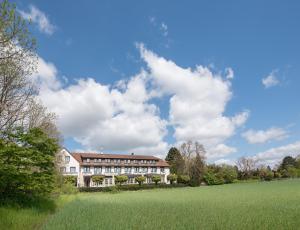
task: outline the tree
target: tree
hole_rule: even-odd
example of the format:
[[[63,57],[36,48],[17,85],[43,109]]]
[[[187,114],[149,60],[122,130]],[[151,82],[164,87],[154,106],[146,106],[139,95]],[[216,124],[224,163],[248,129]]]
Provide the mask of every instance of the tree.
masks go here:
[[[167,178],[170,182],[170,184],[174,184],[172,183],[175,182],[177,179],[177,175],[175,174],[169,174],[167,177]]]
[[[161,181],[161,177],[157,175],[153,175],[152,177],[152,181],[157,185],[159,181],[160,182]]]
[[[177,179],[177,181],[178,183],[187,184],[190,182],[190,177],[187,175],[179,175]]]
[[[54,160],[55,154],[58,150],[59,147],[56,139],[50,138],[41,130],[37,128],[32,129],[25,133],[21,127],[6,135],[9,137],[6,139],[0,139],[0,197],[4,198],[7,197],[17,197],[18,195],[35,196],[46,196],[54,189],[55,181],[55,169]]]
[[[92,180],[94,183],[101,184],[103,182],[104,178],[104,176],[100,175],[94,175],[92,176]]]
[[[177,148],[173,147],[171,147],[167,155],[165,160],[170,164],[170,172],[176,174],[182,174],[184,169],[184,160],[181,154]]]
[[[118,175],[120,176],[115,176],[115,182],[120,184],[121,186],[121,184],[126,182],[128,180],[128,176],[124,175]]]
[[[259,176],[261,180],[270,181],[274,178],[274,174],[272,170],[271,171],[270,167],[261,167],[259,170]]]
[[[232,183],[237,179],[238,175],[238,173],[235,167],[233,166],[228,165],[224,164],[220,166],[220,168],[219,172],[221,177],[223,178],[225,184],[226,183]]]
[[[205,166],[205,163],[203,159],[197,151],[196,156],[190,167],[190,184],[193,186],[199,186],[201,183],[203,178]]]
[[[20,121],[25,117],[28,100],[35,96],[36,91],[32,82],[28,77],[35,71],[36,67],[37,56],[35,51],[36,45],[35,39],[31,35],[28,29],[28,23],[17,13],[15,4],[10,4],[7,0],[4,0],[0,6],[0,128],[1,134],[10,129],[15,125],[20,125]]]
[[[290,156],[287,156],[283,158],[282,162],[279,167],[280,170],[289,170],[287,169],[291,167],[295,167],[297,166],[296,159]]]
[[[68,183],[72,185],[75,185],[76,187],[77,183],[77,176],[67,175],[69,176],[65,176],[63,177],[65,185],[67,183]]]
[[[143,176],[137,176],[136,178],[135,176],[135,181],[139,183],[138,184],[141,186],[145,181],[147,179]]]
[[[252,175],[254,170],[256,169],[256,165],[257,161],[252,158],[251,158],[242,157],[238,159],[236,163],[238,168],[239,169],[241,174],[240,175],[241,179],[249,179]]]

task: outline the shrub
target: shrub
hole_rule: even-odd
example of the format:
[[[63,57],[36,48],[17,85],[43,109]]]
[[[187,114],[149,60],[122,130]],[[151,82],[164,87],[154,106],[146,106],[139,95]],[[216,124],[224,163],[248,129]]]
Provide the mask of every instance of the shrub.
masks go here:
[[[224,184],[224,182],[223,178],[219,175],[216,174],[212,172],[207,172],[203,175],[205,176],[203,177],[205,182],[206,182],[207,185],[219,185]]]
[[[161,181],[161,177],[157,175],[153,175],[152,177],[152,181],[157,185],[159,181],[160,182]]]
[[[94,175],[93,174],[92,179],[93,182],[101,184],[103,182],[104,178],[104,176],[98,175]]]
[[[170,182],[170,184],[174,184],[172,183],[175,182],[177,179],[177,175],[175,174],[171,174],[167,176],[167,178]]]
[[[177,179],[177,182],[180,183],[184,184],[188,184],[190,180],[190,177],[187,175],[179,175]]]
[[[220,167],[219,176],[220,177],[224,180],[224,183],[232,183],[237,179],[238,175],[236,168],[232,166],[227,165],[223,165]]]
[[[65,183],[65,185],[64,183],[60,189],[61,193],[64,194],[74,194],[78,193],[78,188],[73,185],[74,184],[69,183]]]
[[[70,176],[65,176],[63,177],[65,185],[66,184],[70,184],[76,186],[77,184],[77,176],[73,176],[69,175]]]
[[[128,176],[124,175],[118,175],[120,176],[115,176],[115,182],[120,184],[121,186],[121,184],[126,182],[128,180]]]
[[[274,175],[274,173],[270,170],[266,168],[262,168],[261,170],[260,168],[259,175],[259,176],[261,180],[270,181],[273,179]]]
[[[146,178],[143,176],[138,176],[136,178],[135,176],[136,183],[137,181],[140,186],[145,182]]]

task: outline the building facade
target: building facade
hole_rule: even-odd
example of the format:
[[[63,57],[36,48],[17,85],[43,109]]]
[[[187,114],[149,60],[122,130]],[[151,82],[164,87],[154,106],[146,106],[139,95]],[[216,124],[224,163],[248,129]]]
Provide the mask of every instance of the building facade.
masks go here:
[[[144,176],[146,179],[145,183],[152,183],[152,176],[157,175],[161,177],[161,183],[169,183],[167,177],[170,173],[169,164],[163,160],[153,156],[137,155],[133,154],[129,155],[95,153],[72,153],[65,149],[62,149],[57,155],[57,164],[62,175],[71,175],[77,177],[77,187],[102,187],[115,185],[115,175],[127,175],[128,181],[124,184],[136,184],[135,177],[140,176]],[[92,178],[95,175],[101,175],[105,177],[101,184],[93,182]]]

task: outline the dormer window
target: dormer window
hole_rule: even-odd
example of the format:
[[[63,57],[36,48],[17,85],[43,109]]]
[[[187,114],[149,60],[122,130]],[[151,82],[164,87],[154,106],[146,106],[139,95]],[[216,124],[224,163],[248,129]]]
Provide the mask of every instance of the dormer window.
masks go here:
[[[89,157],[88,159],[87,157],[86,162],[89,163],[90,161]]]

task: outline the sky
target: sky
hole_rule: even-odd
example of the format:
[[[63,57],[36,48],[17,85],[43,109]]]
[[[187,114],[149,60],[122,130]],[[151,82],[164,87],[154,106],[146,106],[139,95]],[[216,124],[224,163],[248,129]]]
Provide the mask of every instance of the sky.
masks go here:
[[[300,1],[259,0],[245,1],[100,1],[93,0],[83,1],[45,1],[38,0],[26,1],[16,0],[18,11],[23,17],[32,19],[30,28],[38,43],[37,53],[39,57],[38,72],[31,76],[40,89],[39,99],[49,110],[57,114],[57,124],[64,138],[64,146],[71,151],[90,151],[112,153],[124,153],[147,154],[164,157],[171,146],[179,147],[182,143],[189,140],[196,141],[204,145],[208,162],[233,164],[240,156],[252,157],[265,164],[274,165],[286,155],[297,156],[300,152],[300,16]]]

